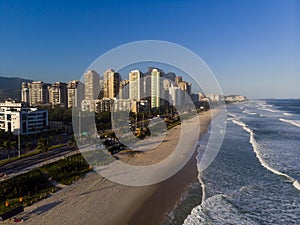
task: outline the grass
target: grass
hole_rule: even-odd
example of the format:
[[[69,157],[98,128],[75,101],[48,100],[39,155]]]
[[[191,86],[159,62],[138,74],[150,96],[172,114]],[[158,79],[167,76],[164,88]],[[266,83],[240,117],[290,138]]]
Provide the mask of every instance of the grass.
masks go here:
[[[85,175],[86,173],[90,171],[90,167],[89,165],[82,156],[81,154],[77,154],[58,161],[44,166],[40,168],[41,171],[45,173],[54,180],[62,184],[67,185],[71,184],[74,181]]]

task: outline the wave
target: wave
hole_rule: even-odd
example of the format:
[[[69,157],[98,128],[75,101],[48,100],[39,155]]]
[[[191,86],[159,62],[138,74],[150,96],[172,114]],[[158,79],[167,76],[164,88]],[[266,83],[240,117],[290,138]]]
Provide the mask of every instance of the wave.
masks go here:
[[[236,115],[228,112],[227,115],[234,118],[239,117]]]
[[[266,108],[258,108],[258,109],[271,112],[276,113],[280,112],[280,111]]]
[[[257,104],[262,107],[272,107],[274,106],[270,104],[266,104],[266,102],[262,102],[262,103]]]
[[[293,114],[289,113],[283,113],[283,115],[288,116],[293,116]]]
[[[289,120],[281,118],[279,120],[283,122],[285,122],[295,126],[300,127],[300,121]]]
[[[183,225],[187,225],[210,224],[236,224],[238,220],[240,224],[250,225],[257,224],[246,215],[241,213],[239,208],[238,208],[228,200],[226,195],[222,194],[218,194],[209,198],[205,202],[198,206],[193,209],[190,214],[185,220]]]
[[[266,163],[263,158],[260,154],[259,149],[258,151],[259,146],[254,137],[255,135],[253,131],[244,123],[243,122],[232,119],[232,122],[240,126],[246,131],[250,134],[250,142],[256,155],[256,156],[263,167],[264,167],[268,170],[277,175],[282,176],[288,179],[293,185],[296,189],[300,190],[300,186],[299,182],[290,176],[279,171],[273,168]]]
[[[242,111],[242,113],[250,115],[256,115],[258,113],[247,111],[249,110],[246,110]]]

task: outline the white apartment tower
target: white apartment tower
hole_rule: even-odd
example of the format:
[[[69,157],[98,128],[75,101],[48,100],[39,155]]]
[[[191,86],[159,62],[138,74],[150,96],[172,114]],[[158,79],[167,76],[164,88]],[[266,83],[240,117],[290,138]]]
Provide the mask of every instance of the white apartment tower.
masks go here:
[[[160,76],[160,72],[156,69],[153,69],[151,73],[151,108],[159,108],[160,106],[160,100],[162,88],[161,89],[162,84]]]
[[[21,97],[21,101],[24,102],[28,103],[28,105],[30,101],[29,90],[28,83],[24,82],[22,82]]]
[[[87,100],[95,100],[97,99],[100,92],[100,78],[99,74],[96,71],[92,70],[88,70],[84,75],[84,97],[85,95],[84,99]]]
[[[134,70],[129,73],[129,98],[136,101],[140,101],[141,97],[141,79],[143,76],[143,74],[138,70]]]

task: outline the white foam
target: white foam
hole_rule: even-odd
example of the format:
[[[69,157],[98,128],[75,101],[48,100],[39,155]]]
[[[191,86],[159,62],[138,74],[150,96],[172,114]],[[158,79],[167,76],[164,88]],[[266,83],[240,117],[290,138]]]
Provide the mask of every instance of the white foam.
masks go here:
[[[202,202],[201,200],[202,204],[206,199],[206,193],[205,190],[206,192],[206,187],[204,182],[203,181],[201,177],[202,176],[201,173],[203,172],[200,172],[198,176],[198,179],[201,185],[202,191]]]
[[[289,113],[283,113],[283,115],[288,116],[293,116],[293,114]]]
[[[296,179],[293,183],[293,185],[296,189],[300,190],[300,184]]]
[[[247,111],[249,110],[246,110],[242,111],[242,113],[250,115],[256,115],[258,113]]]
[[[250,225],[257,224],[246,215],[240,213],[237,207],[232,204],[227,200],[226,195],[218,194],[211,197],[205,202],[200,205],[196,206],[191,212],[189,216],[184,221],[183,225],[187,225],[210,224],[235,224],[238,222],[245,225]]]
[[[231,113],[227,113],[228,116],[236,118],[238,116],[236,115]]]
[[[300,121],[290,120],[284,119],[282,118],[278,119],[283,122],[285,122],[295,126],[300,127]]]
[[[280,111],[266,108],[258,108],[258,109],[271,112],[276,113],[280,112]]]
[[[300,190],[300,186],[297,180],[296,180],[290,176],[279,171],[271,167],[265,162],[263,158],[260,154],[259,149],[258,151],[259,146],[254,137],[255,135],[253,131],[244,123],[240,121],[234,120],[232,120],[232,122],[240,126],[246,131],[250,134],[250,142],[257,157],[263,167],[277,175],[285,177],[291,182],[296,189]]]

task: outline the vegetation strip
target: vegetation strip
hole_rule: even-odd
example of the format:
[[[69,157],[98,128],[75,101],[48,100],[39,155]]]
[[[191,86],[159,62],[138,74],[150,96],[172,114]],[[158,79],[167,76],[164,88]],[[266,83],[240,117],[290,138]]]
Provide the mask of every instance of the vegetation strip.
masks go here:
[[[72,184],[72,182],[82,177],[91,170],[89,165],[82,156],[81,154],[77,154],[47,165],[24,174],[22,174],[6,180],[0,183],[0,214],[4,213],[15,208],[19,206],[27,206],[47,197],[51,194],[61,189],[53,185],[54,181],[66,185]]]

